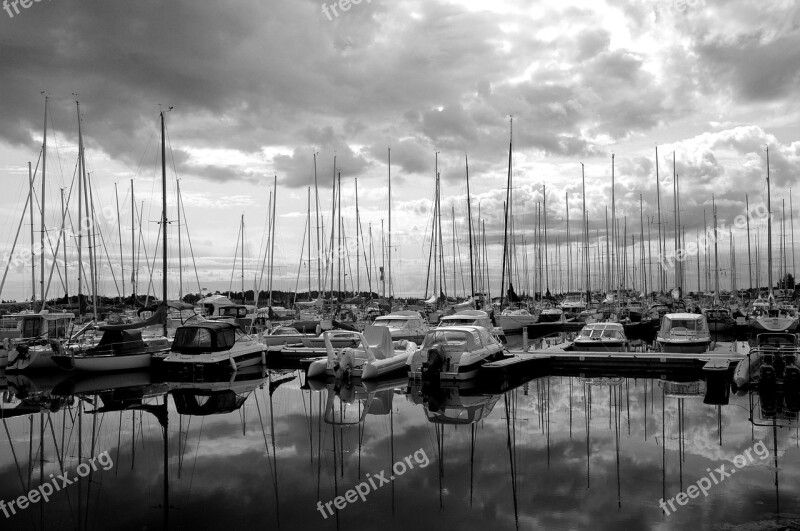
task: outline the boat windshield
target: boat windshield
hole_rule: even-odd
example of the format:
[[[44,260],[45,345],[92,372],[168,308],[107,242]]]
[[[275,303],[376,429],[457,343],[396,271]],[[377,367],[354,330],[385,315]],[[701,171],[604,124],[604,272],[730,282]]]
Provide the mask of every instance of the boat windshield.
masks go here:
[[[612,339],[625,339],[622,333],[622,331],[615,327],[595,327],[591,328],[584,328],[580,333],[580,338],[588,338],[597,339],[601,338]]]
[[[174,351],[186,354],[196,354],[213,351],[222,351],[229,350],[234,344],[236,337],[236,328],[215,329],[200,327],[182,327],[177,329],[173,342],[172,349]]]
[[[385,319],[379,318],[374,321],[373,326],[381,326],[395,328],[403,328],[407,326],[409,322],[407,319]]]
[[[704,333],[708,331],[707,325],[705,319],[687,318],[666,318],[665,321],[664,332],[677,332],[684,331],[698,333]]]
[[[462,350],[472,350],[476,344],[482,346],[480,334],[471,331],[459,330],[449,330],[445,328],[430,332],[426,335],[421,348],[425,350],[441,345],[449,347],[456,347]]]

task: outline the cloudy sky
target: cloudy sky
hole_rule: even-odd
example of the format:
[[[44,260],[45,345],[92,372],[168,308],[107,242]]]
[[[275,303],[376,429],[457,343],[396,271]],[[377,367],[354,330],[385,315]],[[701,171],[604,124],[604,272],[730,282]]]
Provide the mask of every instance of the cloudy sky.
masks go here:
[[[160,212],[159,110],[168,108],[170,254],[177,257],[176,177],[180,185],[194,262],[183,237],[183,292],[241,286],[241,271],[233,272],[240,222],[244,215],[246,289],[261,277],[269,196],[277,194],[274,287],[287,289],[308,287],[308,261],[301,257],[310,185],[314,218],[314,153],[325,240],[329,240],[334,155],[341,175],[342,222],[352,250],[348,287],[355,276],[366,290],[367,270],[355,271],[356,178],[360,221],[368,246],[370,226],[376,262],[380,262],[381,220],[388,231],[388,148],[391,152],[394,292],[399,295],[424,295],[437,153],[441,177],[442,219],[448,294],[453,292],[453,211],[455,215],[456,270],[468,270],[465,159],[468,155],[473,218],[484,220],[493,294],[498,292],[509,137],[509,116],[513,116],[513,211],[520,266],[526,240],[529,270],[534,270],[533,231],[537,206],[546,185],[550,289],[566,288],[565,195],[569,197],[570,232],[575,247],[581,213],[581,162],[585,163],[587,204],[594,246],[611,201],[611,155],[615,153],[616,213],[639,246],[639,194],[646,219],[656,215],[655,149],[658,145],[664,229],[673,234],[672,157],[681,178],[681,223],[690,242],[703,227],[703,210],[711,224],[711,194],[715,194],[721,224],[745,213],[745,194],[752,205],[765,201],[765,145],[769,145],[773,210],[786,200],[786,232],[790,231],[789,189],[797,182],[800,159],[800,105],[794,97],[800,83],[800,8],[793,1],[639,0],[602,2],[444,1],[369,1],[335,6],[314,1],[197,3],[191,2],[49,0],[23,5],[11,3],[0,14],[2,97],[0,101],[0,174],[5,192],[0,197],[0,249],[13,259],[1,298],[30,298],[31,280],[18,246],[30,247],[30,223],[23,222],[15,255],[10,255],[28,191],[28,160],[36,166],[41,152],[45,90],[49,99],[45,224],[51,235],[60,225],[60,187],[70,188],[77,165],[77,98],[80,102],[87,163],[106,250],[102,250],[101,289],[111,295],[120,290],[120,232],[126,279],[125,292],[130,293],[131,178],[144,236],[139,249],[139,293],[147,287],[147,262],[153,260]],[[747,286],[746,232],[735,231],[739,288]],[[76,241],[68,242],[70,292],[75,292]],[[722,278],[730,278],[728,237],[720,242]],[[312,284],[316,288],[316,221],[312,219]],[[170,296],[178,296],[178,260],[170,266]],[[689,262],[688,289],[696,289],[695,256]],[[72,192],[70,216],[77,225],[77,191]],[[64,293],[56,273],[49,294]],[[760,254],[765,256],[765,229],[760,221]],[[42,202],[37,172],[36,217]],[[464,293],[459,273],[455,292]],[[654,246],[658,225],[650,225]],[[114,288],[109,258],[119,287]]]

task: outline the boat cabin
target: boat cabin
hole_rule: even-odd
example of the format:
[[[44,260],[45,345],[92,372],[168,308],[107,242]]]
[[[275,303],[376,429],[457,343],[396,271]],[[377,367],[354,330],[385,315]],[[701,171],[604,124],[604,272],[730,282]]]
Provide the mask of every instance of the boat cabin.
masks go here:
[[[709,331],[705,317],[701,314],[681,313],[665,314],[661,324],[659,335],[664,337],[671,336],[705,336],[709,335]]]
[[[427,333],[420,349],[424,351],[440,346],[444,347],[446,353],[453,352],[470,352],[497,344],[498,341],[484,328],[479,327],[448,327],[431,330]]]
[[[205,322],[194,323],[179,327],[176,331],[171,350],[177,353],[190,355],[226,351],[232,348],[237,338],[241,333],[241,328],[235,324],[223,321],[203,321]]]
[[[609,340],[613,339],[616,340],[625,341],[626,337],[624,333],[624,329],[622,325],[618,323],[601,322],[599,323],[590,323],[583,327],[579,334],[578,339],[587,339],[598,340],[602,339]]]

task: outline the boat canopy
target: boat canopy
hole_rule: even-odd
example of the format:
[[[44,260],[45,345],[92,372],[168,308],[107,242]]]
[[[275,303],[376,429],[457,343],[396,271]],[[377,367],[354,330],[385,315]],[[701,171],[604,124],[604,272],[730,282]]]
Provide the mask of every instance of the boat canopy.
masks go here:
[[[580,332],[579,337],[584,338],[598,339],[603,338],[625,340],[626,338],[623,326],[618,323],[592,323],[585,326]]]
[[[236,332],[242,330],[237,324],[224,321],[206,321],[182,326],[176,330],[171,351],[183,354],[197,354],[230,350],[233,346],[236,338]]]
[[[701,314],[681,313],[676,313],[672,314],[665,314],[661,325],[660,334],[665,335],[671,333],[683,331],[708,334],[708,326],[705,316]]]
[[[147,349],[142,339],[141,330],[137,329],[124,330],[114,329],[104,330],[102,337],[96,347],[87,350],[87,356],[108,355],[113,355],[118,356],[142,353]]]
[[[439,328],[429,331],[425,337],[421,349],[427,350],[440,345],[446,347],[449,351],[449,347],[463,351],[471,351],[485,347],[496,342],[485,328],[481,327],[473,326],[471,327],[455,327]]]

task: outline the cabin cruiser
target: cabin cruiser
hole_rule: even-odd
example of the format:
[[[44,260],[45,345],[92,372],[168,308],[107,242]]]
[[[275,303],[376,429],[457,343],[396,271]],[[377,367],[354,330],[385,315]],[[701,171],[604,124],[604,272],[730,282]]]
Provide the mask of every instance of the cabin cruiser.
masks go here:
[[[392,340],[399,340],[403,339],[417,343],[421,343],[429,329],[426,321],[418,311],[405,310],[392,312],[388,315],[376,317],[373,323],[374,326],[380,326],[387,327],[391,334]]]
[[[496,314],[496,324],[503,330],[505,334],[514,333],[521,333],[522,329],[537,322],[537,317],[524,308],[505,308],[498,317]]]
[[[313,361],[308,368],[307,377],[312,378],[330,376],[341,378],[356,377],[354,378],[368,379],[380,377],[396,371],[405,369],[407,360],[417,349],[417,345],[413,342],[405,340],[392,341],[391,331],[386,327],[376,326],[367,326],[363,334],[359,332],[360,340],[360,346],[356,348],[351,347],[342,349],[337,352],[332,345],[329,331],[324,333],[325,345],[327,354],[326,358]]]
[[[468,309],[463,309],[454,314],[443,316],[440,320],[437,328],[468,325],[482,326],[488,330],[502,341],[506,342],[505,334],[502,328],[494,325],[488,313],[482,310]]]
[[[262,334],[260,337],[260,342],[269,347],[282,346],[301,345],[306,338],[313,338],[313,335],[303,334],[293,327],[289,326],[277,326],[270,331],[269,334]]]
[[[693,354],[706,352],[711,342],[711,338],[705,316],[701,314],[685,313],[669,313],[664,315],[656,340],[658,350],[665,353]]]
[[[49,369],[56,368],[56,364],[52,360],[52,356],[60,344],[68,335],[74,319],[74,314],[69,312],[50,312],[46,310],[36,313],[22,313],[3,317],[12,320],[17,324],[12,338],[7,333],[0,348],[0,357],[4,355],[8,358],[6,370],[11,371],[27,369]]]
[[[420,349],[408,358],[408,372],[410,377],[434,380],[466,380],[476,376],[481,365],[486,362],[503,356],[504,348],[501,342],[486,329],[479,326],[459,326],[433,329],[427,333]]]
[[[550,303],[547,303],[539,310],[537,322],[542,323],[567,322],[564,312],[561,308],[557,307]]]
[[[623,326],[619,323],[607,322],[598,322],[585,325],[573,342],[573,348],[578,351],[599,352],[619,352],[628,350],[628,341],[625,335]]]
[[[177,329],[169,354],[163,360],[163,367],[168,370],[218,370],[229,371],[260,364],[266,364],[266,346],[254,336],[246,335],[237,324],[226,321],[203,321],[182,326]]]

